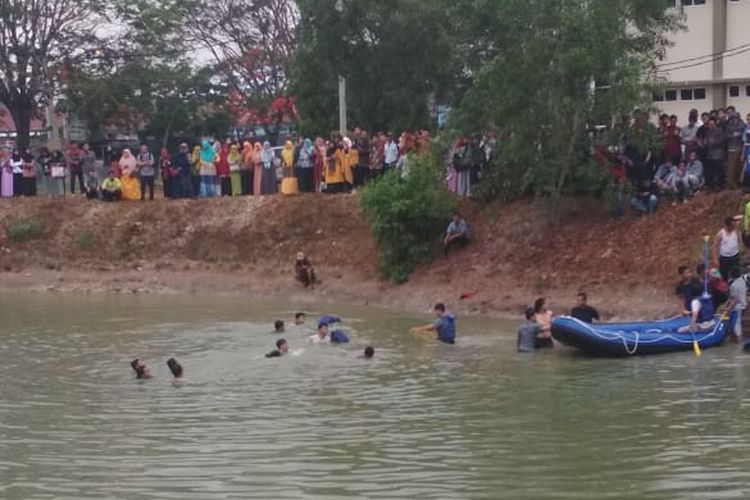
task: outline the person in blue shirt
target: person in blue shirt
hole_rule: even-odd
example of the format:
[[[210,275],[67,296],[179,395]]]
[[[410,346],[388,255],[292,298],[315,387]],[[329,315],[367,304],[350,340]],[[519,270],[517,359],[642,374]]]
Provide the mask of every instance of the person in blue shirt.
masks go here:
[[[444,304],[439,303],[434,306],[433,311],[436,317],[435,321],[428,325],[412,328],[411,332],[417,334],[422,333],[435,332],[439,341],[443,343],[452,345],[455,344],[456,331],[455,318],[451,313],[447,312]]]
[[[443,244],[445,257],[446,257],[451,246],[455,245],[459,245],[464,249],[469,243],[469,233],[466,221],[458,214],[454,214],[451,222],[446,229],[446,233]]]

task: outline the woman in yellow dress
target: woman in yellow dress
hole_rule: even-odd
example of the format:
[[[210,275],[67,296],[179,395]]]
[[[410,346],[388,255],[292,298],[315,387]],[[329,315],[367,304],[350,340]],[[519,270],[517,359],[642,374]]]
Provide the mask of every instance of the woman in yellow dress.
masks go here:
[[[122,174],[120,181],[121,185],[121,196],[122,200],[136,201],[140,199],[140,193],[138,181],[136,180],[137,170],[137,163],[135,158],[129,149],[125,148],[119,161],[119,164]]]
[[[298,193],[298,182],[294,170],[294,147],[291,141],[286,141],[281,153],[282,168],[283,176],[281,183],[281,193],[287,195]]]

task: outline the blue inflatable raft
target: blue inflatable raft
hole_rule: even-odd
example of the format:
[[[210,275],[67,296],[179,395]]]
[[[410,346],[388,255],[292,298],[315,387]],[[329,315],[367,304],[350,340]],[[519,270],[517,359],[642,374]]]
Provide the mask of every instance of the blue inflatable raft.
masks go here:
[[[680,334],[680,330],[689,326],[689,319],[685,316],[662,321],[635,323],[605,323],[589,324],[570,317],[558,317],[553,320],[551,328],[552,337],[563,345],[579,349],[588,355],[605,356],[627,356],[657,354],[691,350],[694,338],[702,349],[713,347],[722,343],[728,328],[728,321],[715,320],[709,328],[697,331],[694,335],[689,332]]]

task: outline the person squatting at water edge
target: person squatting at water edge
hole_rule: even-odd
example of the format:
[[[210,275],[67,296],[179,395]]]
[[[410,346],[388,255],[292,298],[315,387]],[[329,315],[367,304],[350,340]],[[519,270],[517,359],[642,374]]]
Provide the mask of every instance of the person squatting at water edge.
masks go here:
[[[411,329],[411,334],[419,334],[435,332],[438,340],[443,343],[452,345],[455,344],[456,331],[455,316],[447,311],[444,303],[439,303],[434,306],[433,310],[436,320],[431,324],[415,327]]]

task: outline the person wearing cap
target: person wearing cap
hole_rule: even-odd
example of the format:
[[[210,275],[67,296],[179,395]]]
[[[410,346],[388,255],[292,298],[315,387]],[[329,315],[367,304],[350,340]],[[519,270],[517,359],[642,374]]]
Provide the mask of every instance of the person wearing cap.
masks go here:
[[[110,170],[106,178],[102,181],[101,188],[101,197],[103,201],[110,202],[119,201],[121,198],[121,188],[122,190],[121,181],[115,175],[114,171]]]
[[[298,252],[296,256],[295,269],[296,280],[302,283],[307,288],[312,288],[316,282],[316,276],[315,271],[310,261],[303,252]]]

